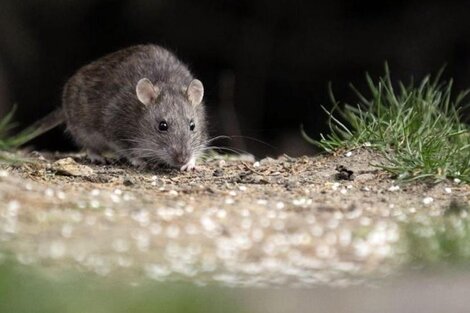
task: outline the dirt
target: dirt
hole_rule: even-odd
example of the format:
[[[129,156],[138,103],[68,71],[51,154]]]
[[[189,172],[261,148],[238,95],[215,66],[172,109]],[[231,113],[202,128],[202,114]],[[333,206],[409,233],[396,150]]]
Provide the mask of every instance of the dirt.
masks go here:
[[[189,280],[197,284],[220,283],[239,286],[335,284],[344,285],[358,282],[369,275],[389,275],[406,259],[400,252],[400,223],[417,214],[443,215],[453,199],[470,202],[470,186],[452,182],[433,184],[419,183],[400,185],[387,173],[371,165],[386,162],[378,154],[364,148],[344,153],[311,157],[252,160],[240,158],[212,158],[199,164],[197,171],[185,172],[164,168],[149,170],[137,169],[122,163],[104,166],[91,164],[80,154],[32,153],[28,162],[0,165],[0,238],[5,256],[10,255],[22,264],[89,271],[105,276],[117,273],[137,279],[143,276],[158,280]]]

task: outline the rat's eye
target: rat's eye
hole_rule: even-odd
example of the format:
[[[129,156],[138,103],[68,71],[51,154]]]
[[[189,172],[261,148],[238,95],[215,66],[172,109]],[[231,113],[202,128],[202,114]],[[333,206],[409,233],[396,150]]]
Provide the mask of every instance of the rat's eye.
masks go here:
[[[195,127],[195,125],[194,121],[191,120],[189,125],[190,131],[194,131]]]
[[[159,130],[162,131],[167,131],[168,129],[168,125],[166,121],[161,121],[159,124]]]

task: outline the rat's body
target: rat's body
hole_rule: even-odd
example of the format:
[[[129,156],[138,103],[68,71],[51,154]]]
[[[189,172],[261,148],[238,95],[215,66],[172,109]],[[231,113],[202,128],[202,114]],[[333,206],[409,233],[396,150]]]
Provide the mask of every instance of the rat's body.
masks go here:
[[[103,152],[112,151],[126,158],[134,164],[163,163],[186,170],[194,168],[195,161],[204,147],[207,135],[204,107],[202,103],[203,87],[201,82],[193,78],[187,67],[168,51],[156,45],[139,45],[115,52],[85,66],[69,79],[65,86],[62,99],[62,114],[57,115],[65,119],[68,130],[77,144],[86,149],[90,158],[99,159]]]

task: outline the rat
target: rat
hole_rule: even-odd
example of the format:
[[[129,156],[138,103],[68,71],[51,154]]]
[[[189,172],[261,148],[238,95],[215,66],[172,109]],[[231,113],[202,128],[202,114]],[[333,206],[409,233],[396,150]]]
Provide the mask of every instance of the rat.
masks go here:
[[[65,121],[67,131],[78,145],[86,150],[91,161],[104,162],[103,153],[112,152],[126,159],[135,166],[146,166],[154,163],[167,165],[185,170],[195,169],[196,161],[204,149],[207,141],[207,126],[205,110],[203,102],[204,88],[201,81],[194,78],[187,67],[172,52],[153,44],[128,47],[107,55],[79,69],[65,84],[62,97],[62,106],[35,124],[39,135]]]

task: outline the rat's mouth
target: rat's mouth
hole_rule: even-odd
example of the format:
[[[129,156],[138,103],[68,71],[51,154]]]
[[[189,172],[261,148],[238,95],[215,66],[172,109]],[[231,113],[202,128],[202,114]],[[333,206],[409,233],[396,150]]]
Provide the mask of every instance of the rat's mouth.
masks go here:
[[[171,160],[170,164],[174,167],[179,168],[182,170],[186,170],[193,169],[195,165],[195,157],[191,154],[190,154],[183,150],[184,151],[175,151],[175,152],[171,154]]]

